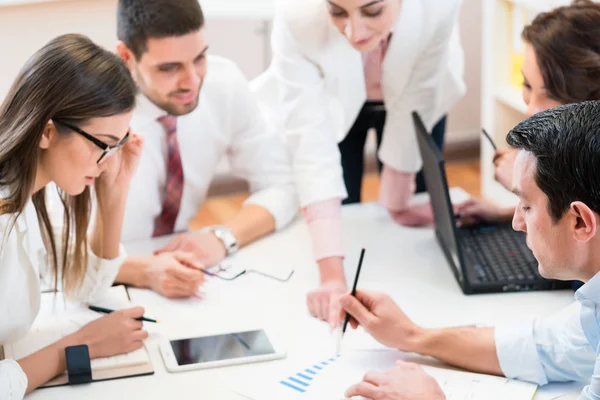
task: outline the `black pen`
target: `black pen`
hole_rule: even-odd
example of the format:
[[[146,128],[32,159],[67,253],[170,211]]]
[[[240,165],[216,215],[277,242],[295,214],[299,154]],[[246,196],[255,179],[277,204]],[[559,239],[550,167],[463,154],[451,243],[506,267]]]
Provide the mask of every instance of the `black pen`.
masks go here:
[[[489,134],[485,129],[482,129],[482,132],[483,134],[488,140],[492,146],[494,150],[497,150],[497,147],[491,136]]]
[[[355,297],[356,293],[357,285],[365,253],[364,247],[361,252],[357,269],[353,286],[351,293],[351,296]],[[347,328],[350,318],[350,314],[346,313],[345,319],[343,324],[341,333],[338,337],[337,348],[337,354],[340,355],[341,345],[341,340]]]
[[[88,308],[93,311],[101,313],[105,313],[108,314],[114,312],[115,310],[105,308],[92,305],[88,305]],[[157,320],[144,317],[138,317],[140,318],[135,318],[136,320],[141,321],[156,323],[160,322]]]

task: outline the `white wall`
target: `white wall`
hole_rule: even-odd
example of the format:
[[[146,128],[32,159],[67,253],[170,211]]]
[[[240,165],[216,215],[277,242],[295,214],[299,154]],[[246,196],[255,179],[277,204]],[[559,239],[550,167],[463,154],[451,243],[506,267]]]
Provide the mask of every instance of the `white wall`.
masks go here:
[[[2,56],[0,63],[0,99],[6,94],[15,76],[28,57],[55,36],[65,33],[74,32],[86,34],[99,44],[109,49],[113,49],[116,41],[116,30],[115,11],[117,0],[50,0],[46,2],[6,6],[1,5],[3,0],[0,0],[0,49]],[[229,57],[240,64],[250,78],[258,74],[268,58],[268,43],[262,35],[264,27],[262,22],[254,20],[240,20],[240,12],[233,13],[232,19],[226,20],[224,16],[228,11],[225,2],[230,2],[232,8],[239,10],[244,7],[236,0],[202,0],[207,15],[207,36],[211,43],[211,52]],[[461,18],[461,32],[466,58],[466,80],[468,91],[466,97],[451,111],[448,132],[448,142],[459,142],[477,139],[480,123],[481,30],[481,0],[464,0]],[[244,0],[244,5],[251,1],[265,2],[267,0]],[[267,9],[264,5],[260,7],[249,7],[254,10]],[[22,0],[9,0],[15,3]],[[218,16],[211,19],[211,14]]]
[[[116,41],[116,21],[115,12],[117,0],[92,0],[90,1],[62,1],[0,7],[0,51],[2,55],[0,63],[0,98],[3,98],[21,67],[32,54],[53,38],[63,33],[84,33],[97,43],[109,49],[113,49]]]
[[[482,26],[481,22],[482,10],[482,0],[464,0],[460,18],[461,38],[465,54],[465,79],[467,87],[466,96],[450,111],[447,141],[456,143],[466,141],[478,140],[481,121],[481,72]]]

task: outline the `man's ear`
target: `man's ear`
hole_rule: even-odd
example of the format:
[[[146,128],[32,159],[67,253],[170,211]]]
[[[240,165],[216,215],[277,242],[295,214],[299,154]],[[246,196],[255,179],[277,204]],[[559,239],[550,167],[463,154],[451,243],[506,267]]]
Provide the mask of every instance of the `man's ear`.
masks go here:
[[[573,229],[573,235],[576,240],[582,242],[586,242],[590,240],[595,236],[597,229],[597,216],[595,212],[585,204],[579,201],[571,203],[570,207],[567,213],[568,218],[572,219],[571,225]]]
[[[116,47],[116,51],[119,56],[128,66],[130,70],[133,68],[133,64],[135,60],[135,56],[133,53],[127,46],[123,41],[118,41]]]
[[[56,131],[56,127],[54,124],[52,120],[50,120],[46,125],[40,139],[39,145],[40,149],[41,149],[45,150],[49,148],[52,141],[55,135],[59,133]]]

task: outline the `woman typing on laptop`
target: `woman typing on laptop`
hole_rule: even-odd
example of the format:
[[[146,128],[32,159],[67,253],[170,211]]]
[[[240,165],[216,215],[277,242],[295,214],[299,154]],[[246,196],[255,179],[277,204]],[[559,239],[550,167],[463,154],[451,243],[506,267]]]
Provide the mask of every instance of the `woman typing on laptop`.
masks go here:
[[[527,106],[527,117],[544,110],[566,104],[600,99],[600,4],[587,0],[576,0],[569,6],[561,7],[540,15],[522,32],[525,43],[525,57],[522,71],[524,79],[523,98]],[[461,216],[461,223],[468,224],[483,222],[492,223],[510,221],[514,213],[514,207],[502,208],[477,199],[472,199],[459,206],[458,211]],[[496,152],[494,160],[496,168],[496,179],[510,191],[512,188],[512,175],[514,162],[517,151],[510,149],[501,149]]]
[[[17,78],[0,108],[0,314],[0,345],[13,342],[24,336],[30,328],[40,308],[40,275],[52,276],[55,287],[60,287],[67,296],[86,302],[92,301],[97,293],[112,285],[123,258],[120,243],[122,219],[130,180],[137,166],[142,144],[142,139],[128,130],[135,101],[136,87],[126,67],[119,58],[80,35],[66,35],[54,39],[29,59]],[[142,323],[133,319],[142,316],[144,310],[140,307],[116,312],[85,325],[78,331],[22,359],[0,361],[0,400],[17,399],[68,369],[66,352],[79,357],[85,348],[75,346],[87,345],[89,359],[126,353],[141,347],[147,333],[141,329]],[[64,229],[51,220],[52,209],[47,208],[45,186],[53,182],[59,188],[64,208]],[[93,185],[98,208],[93,226],[88,232]]]

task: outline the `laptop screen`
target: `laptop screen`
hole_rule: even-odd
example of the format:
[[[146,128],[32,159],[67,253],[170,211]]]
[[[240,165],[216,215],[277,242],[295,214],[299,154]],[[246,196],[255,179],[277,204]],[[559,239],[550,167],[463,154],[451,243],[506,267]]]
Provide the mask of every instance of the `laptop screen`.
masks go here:
[[[443,155],[429,134],[423,122],[417,112],[412,112],[418,143],[423,162],[423,173],[426,186],[428,190],[433,211],[436,229],[441,244],[444,249],[453,260],[453,267],[460,281],[464,282],[458,250],[458,244],[455,232],[455,223],[454,214],[450,198],[445,170]]]

